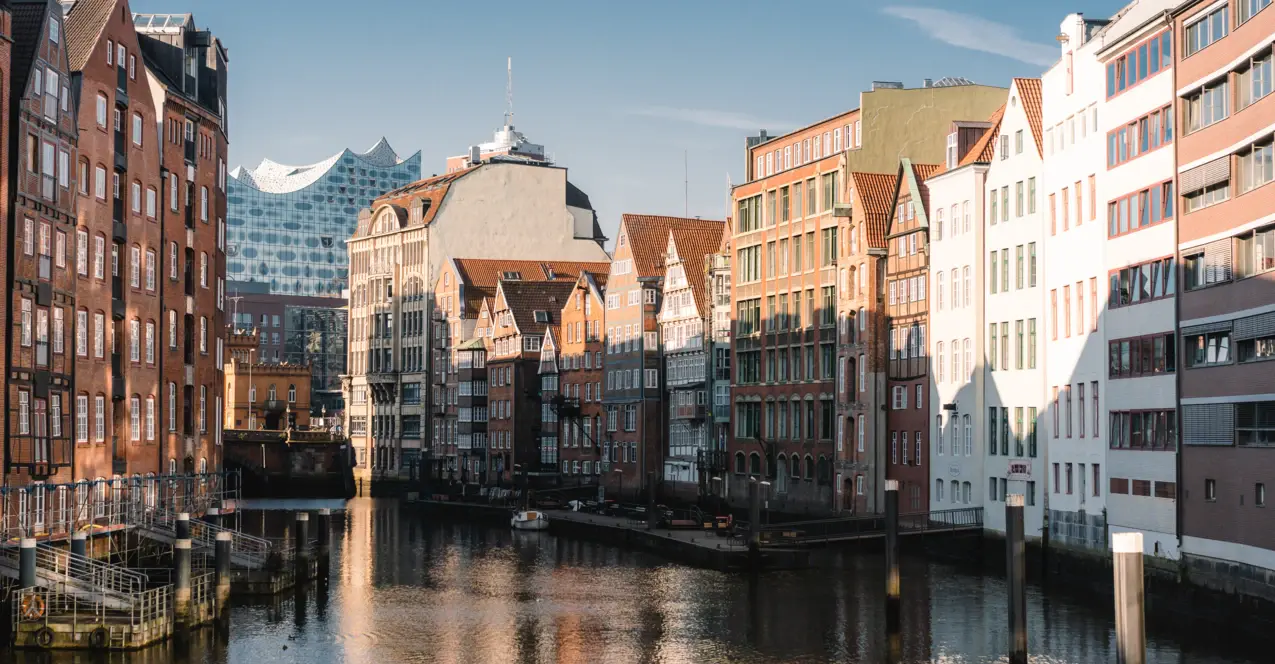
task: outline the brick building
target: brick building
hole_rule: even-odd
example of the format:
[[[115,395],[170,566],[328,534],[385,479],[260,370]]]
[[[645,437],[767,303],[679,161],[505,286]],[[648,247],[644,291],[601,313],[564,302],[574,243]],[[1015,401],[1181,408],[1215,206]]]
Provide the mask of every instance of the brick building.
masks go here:
[[[53,1],[12,1],[13,56],[7,143],[18,160],[9,164],[8,180],[13,200],[7,216],[9,244],[6,248],[9,326],[7,335],[6,395],[8,415],[5,484],[20,485],[36,481],[66,481],[72,478],[71,399],[73,392],[73,360],[65,345],[67,322],[75,308],[75,278],[68,256],[70,236],[74,229],[75,195],[70,171],[76,148],[77,128],[71,100],[71,80],[61,6]]]
[[[244,360],[232,357],[225,365],[225,410],[216,416],[223,418],[223,428],[242,430],[286,430],[290,428],[308,429],[310,425],[310,390],[311,370],[308,365]]]
[[[488,477],[506,481],[514,479],[515,466],[535,483],[542,483],[557,475],[557,414],[541,397],[541,379],[542,347],[549,336],[558,334],[562,309],[574,289],[574,283],[556,281],[541,283],[501,280],[490,309],[489,326],[477,335],[486,338],[488,377],[488,435],[491,451],[488,462]]]
[[[885,307],[890,343],[887,358],[887,390],[890,400],[887,424],[890,440],[890,454],[885,478],[899,480],[901,510],[922,511],[929,508],[930,462],[928,427],[933,404],[929,403],[930,359],[927,341],[930,301],[927,295],[929,276],[929,251],[928,188],[925,181],[940,167],[936,165],[914,164],[906,158],[901,161],[894,187],[893,214],[887,224],[885,238],[887,250],[885,278],[882,284],[887,294]]]
[[[1245,584],[1244,579],[1266,579],[1275,567],[1275,519],[1268,508],[1267,489],[1275,484],[1275,376],[1265,361],[1275,356],[1275,311],[1271,305],[1275,282],[1275,240],[1271,118],[1275,116],[1275,99],[1271,93],[1271,36],[1275,29],[1275,12],[1266,3],[1223,1],[1180,4],[1173,17],[1172,33],[1180,36],[1174,59],[1177,120],[1178,250],[1182,280],[1178,311],[1182,362],[1178,371],[1182,443],[1179,464],[1180,531],[1183,557],[1193,574],[1218,587],[1248,586],[1248,592],[1270,598],[1274,592],[1268,581]],[[1146,296],[1148,286],[1145,277],[1135,292]]]
[[[459,470],[468,481],[482,483],[485,479],[488,438],[486,434],[486,368],[472,365],[480,354],[468,345],[474,340],[484,341],[475,335],[484,305],[490,306],[500,281],[553,282],[576,282],[585,272],[601,279],[609,266],[609,262],[598,262],[477,259],[452,257],[444,262],[434,285],[435,303],[431,325],[438,355],[428,396],[437,406],[432,411],[434,437],[428,446],[428,467],[433,477],[444,478],[448,470]],[[482,417],[478,417],[474,408],[482,408]],[[490,329],[484,317],[482,329]]]
[[[226,108],[228,58],[225,48],[209,31],[197,29],[192,15],[138,15],[133,16],[141,51],[135,64],[139,80],[144,71],[158,117],[162,187],[159,194],[161,273],[158,277],[165,341],[158,360],[164,395],[160,400],[166,410],[158,457],[166,460],[169,471],[208,472],[221,470],[220,440],[223,404],[224,298],[227,125]]]
[[[625,214],[622,218],[607,282],[605,355],[606,383],[603,400],[607,410],[607,432],[613,436],[610,455],[604,459],[611,469],[604,480],[609,489],[631,498],[647,490],[649,473],[659,476],[663,466],[665,426],[663,407],[663,390],[657,315],[665,268],[664,256],[670,231],[720,232],[722,222],[675,217]]]
[[[160,473],[166,469],[158,451],[164,417],[174,406],[163,403],[159,369],[166,332],[160,299],[162,247],[161,236],[161,162],[156,109],[143,67],[138,68],[141,47],[127,3],[122,0],[82,0],[72,5],[65,18],[68,56],[78,90],[77,226],[75,230],[76,318],[76,403],[92,415],[79,421],[87,426],[76,432],[75,478]]]
[[[606,274],[585,272],[577,278],[574,289],[560,312],[561,332],[554,340],[558,355],[556,359],[559,390],[563,397],[563,402],[557,413],[560,426],[558,448],[563,485],[596,483],[604,470],[603,455],[610,442],[604,433],[603,380],[603,332],[605,321],[605,294]]]

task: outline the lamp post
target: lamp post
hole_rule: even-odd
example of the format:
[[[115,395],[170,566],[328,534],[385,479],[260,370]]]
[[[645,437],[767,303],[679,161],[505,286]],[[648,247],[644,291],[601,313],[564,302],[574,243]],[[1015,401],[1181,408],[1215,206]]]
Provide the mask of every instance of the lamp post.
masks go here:
[[[762,493],[763,509],[763,521],[768,524],[769,523],[768,512],[768,501],[770,493],[771,482],[767,481],[761,481],[760,485]]]

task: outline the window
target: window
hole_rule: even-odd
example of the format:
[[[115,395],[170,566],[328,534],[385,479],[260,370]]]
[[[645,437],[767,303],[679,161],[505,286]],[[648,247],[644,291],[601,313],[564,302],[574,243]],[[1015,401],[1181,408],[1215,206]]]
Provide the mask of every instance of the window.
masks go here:
[[[1109,276],[1110,285],[1108,303],[1109,308],[1116,308],[1133,305],[1143,302],[1173,296],[1175,292],[1174,262],[1172,258],[1165,258],[1111,272]]]
[[[209,202],[208,197],[208,190],[206,186],[201,186],[200,191],[200,220],[205,223],[208,222],[208,206]]]
[[[1174,218],[1174,186],[1172,181],[1167,181],[1116,199],[1108,203],[1108,237],[1116,237]]]
[[[1238,158],[1239,178],[1239,193],[1245,193],[1264,184],[1271,182],[1273,174],[1272,169],[1272,142],[1268,140],[1253,146],[1245,151],[1240,153]]]
[[[1222,6],[1190,24],[1186,26],[1184,44],[1185,52],[1184,57],[1188,57],[1226,36],[1229,30],[1228,13],[1228,6],[1224,3]]]
[[[1113,449],[1172,451],[1177,449],[1177,416],[1175,410],[1120,411],[1110,411],[1109,416],[1109,447]]]
[[[1186,364],[1188,368],[1227,364],[1231,363],[1230,347],[1231,343],[1231,330],[1226,330],[1189,335],[1184,334],[1183,341]]]
[[[1113,379],[1157,375],[1175,372],[1176,352],[1173,333],[1109,341],[1109,378]]]
[[[95,197],[101,200],[106,200],[106,172],[103,166],[96,165],[94,175],[94,189]]]
[[[1190,133],[1211,125],[1224,119],[1228,116],[1229,91],[1228,86],[1228,81],[1225,77],[1202,88],[1184,99],[1185,109],[1185,132]]]
[[[143,120],[141,113],[134,113],[132,117],[132,141],[135,146],[142,146]]]

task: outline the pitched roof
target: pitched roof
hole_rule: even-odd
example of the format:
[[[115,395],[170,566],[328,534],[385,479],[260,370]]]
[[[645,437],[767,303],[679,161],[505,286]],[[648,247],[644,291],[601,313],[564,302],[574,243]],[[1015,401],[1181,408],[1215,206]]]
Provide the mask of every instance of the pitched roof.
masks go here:
[[[511,281],[501,281],[499,287],[506,305],[512,313],[516,326],[521,334],[540,334],[549,326],[558,326],[561,322],[561,312],[563,305],[568,299],[575,286],[575,281],[533,282]],[[535,320],[535,311],[546,311],[547,322],[539,322]]]
[[[25,94],[37,47],[40,41],[38,36],[42,33],[45,18],[50,12],[48,0],[9,0],[12,19],[13,57],[12,104],[16,106],[20,98]]]
[[[464,285],[465,309],[476,314],[483,298],[494,296],[497,286],[505,272],[518,272],[521,281],[532,282],[561,281],[574,284],[582,273],[589,273],[603,287],[610,267],[609,262],[545,261],[457,258],[453,260],[459,282]]]
[[[667,246],[669,232],[675,228],[687,231],[706,231],[714,233],[713,237],[720,239],[724,221],[652,215],[623,214],[621,224],[627,239],[633,259],[634,271],[639,278],[664,275],[664,253]]]
[[[995,146],[994,138],[998,135],[1006,106],[1003,105],[989,117],[990,128],[986,129],[980,138],[971,147],[961,160],[959,165],[963,166],[975,163],[990,163],[994,156]]]
[[[77,0],[66,15],[64,20],[66,44],[69,66],[72,71],[82,71],[95,49],[102,31],[114,10],[117,0]]]
[[[887,230],[886,226],[892,210],[897,174],[853,172],[850,175],[854,190],[859,200],[866,231],[866,236],[869,248],[882,249],[886,247],[885,237]]]
[[[921,164],[913,163],[912,168],[919,183],[927,180],[943,168],[938,164]]]
[[[713,222],[717,228],[705,228],[698,226],[691,228],[674,227],[670,232],[678,257],[682,260],[683,269],[694,299],[697,311],[701,317],[707,314],[707,271],[705,257],[718,251],[727,225],[723,222]]]
[[[1014,86],[1018,91],[1018,95],[1036,144],[1039,156],[1043,157],[1043,133],[1042,129],[1043,119],[1042,84],[1040,78],[1014,78]]]

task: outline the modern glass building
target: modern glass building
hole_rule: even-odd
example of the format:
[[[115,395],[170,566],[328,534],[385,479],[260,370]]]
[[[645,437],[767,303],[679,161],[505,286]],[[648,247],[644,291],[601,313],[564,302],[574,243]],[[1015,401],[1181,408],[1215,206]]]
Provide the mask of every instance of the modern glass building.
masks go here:
[[[421,152],[401,160],[384,138],[365,153],[356,153],[347,149],[318,163],[305,166],[288,166],[265,159],[256,169],[235,168],[230,174],[227,192],[227,278],[233,291],[235,282],[253,282],[266,285],[270,294],[340,298],[348,283],[348,256],[345,244],[356,228],[358,210],[369,206],[375,197],[421,178]]]
[[[325,408],[327,413],[335,415],[344,409],[341,387],[340,375],[345,373],[347,340],[347,312],[345,308],[301,306],[285,306],[286,330],[284,361],[295,364],[310,364],[312,371],[311,402],[313,411]]]

